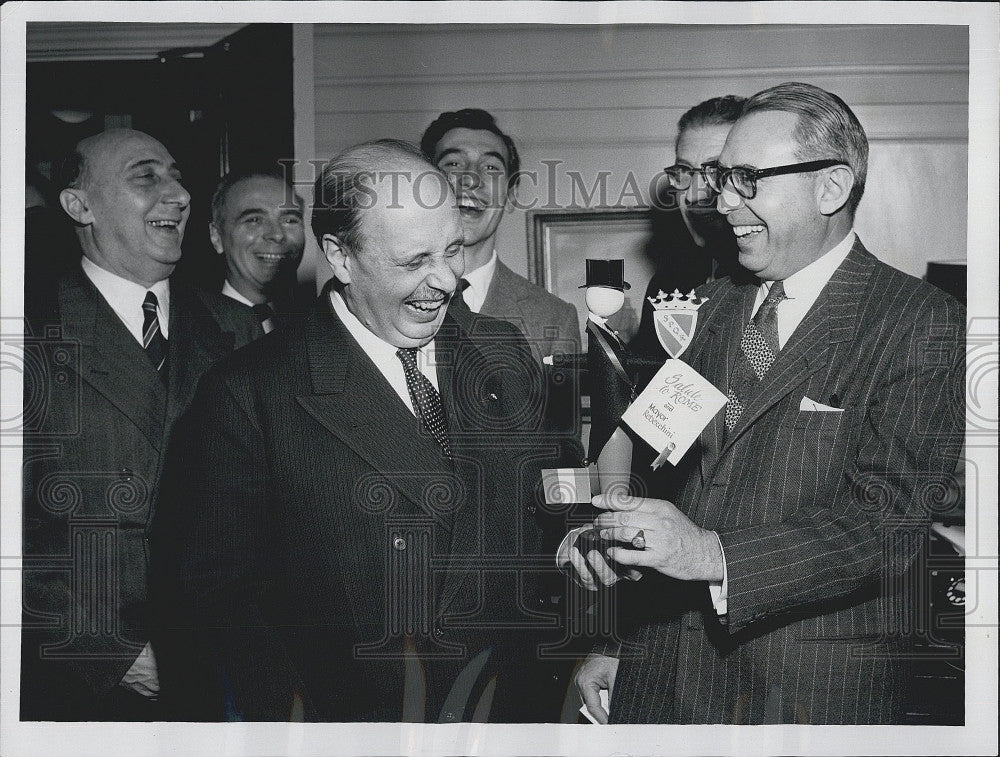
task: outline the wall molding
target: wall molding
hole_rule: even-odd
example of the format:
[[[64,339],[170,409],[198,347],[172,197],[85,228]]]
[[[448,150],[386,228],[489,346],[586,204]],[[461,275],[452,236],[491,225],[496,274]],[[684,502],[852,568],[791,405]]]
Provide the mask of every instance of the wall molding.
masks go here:
[[[204,23],[97,23],[29,22],[26,28],[26,59],[29,63],[112,60],[156,60],[157,52],[180,47],[207,47],[247,25],[246,24]]]
[[[968,66],[956,64],[916,64],[912,65],[874,64],[870,65],[784,66],[749,68],[713,68],[621,70],[611,69],[584,71],[555,71],[479,72],[458,74],[342,75],[318,75],[315,82],[319,86],[395,86],[406,85],[425,86],[481,83],[486,77],[491,84],[532,83],[666,81],[700,79],[712,80],[719,79],[777,78],[792,74],[801,78],[824,76],[889,76],[968,75]]]

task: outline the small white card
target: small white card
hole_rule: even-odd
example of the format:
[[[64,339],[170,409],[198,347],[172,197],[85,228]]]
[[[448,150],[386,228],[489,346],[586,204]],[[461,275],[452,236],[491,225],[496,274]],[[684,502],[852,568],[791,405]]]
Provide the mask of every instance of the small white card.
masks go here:
[[[599,692],[600,702],[605,711],[606,712],[610,712],[609,707],[609,689],[601,689]],[[580,707],[580,713],[586,717],[591,723],[600,725],[599,723],[590,713],[586,704],[585,704]]]
[[[708,424],[727,403],[727,397],[693,368],[681,360],[668,359],[643,391],[621,417],[634,431],[672,464],[676,465]]]

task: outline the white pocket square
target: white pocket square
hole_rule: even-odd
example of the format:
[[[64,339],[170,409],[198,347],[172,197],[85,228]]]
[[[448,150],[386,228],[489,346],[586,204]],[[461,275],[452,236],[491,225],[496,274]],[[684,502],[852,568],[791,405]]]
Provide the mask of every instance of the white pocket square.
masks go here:
[[[843,412],[843,408],[832,407],[815,401],[805,396],[804,396],[800,402],[799,411],[826,412]]]

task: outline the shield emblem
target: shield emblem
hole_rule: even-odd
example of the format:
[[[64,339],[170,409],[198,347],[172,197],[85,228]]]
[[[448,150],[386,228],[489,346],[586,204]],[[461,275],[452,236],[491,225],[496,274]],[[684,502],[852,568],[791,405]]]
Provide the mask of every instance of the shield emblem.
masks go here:
[[[654,310],[654,324],[656,334],[665,351],[673,358],[678,358],[689,346],[693,336],[698,316],[697,310],[686,308],[674,309],[669,307]]]

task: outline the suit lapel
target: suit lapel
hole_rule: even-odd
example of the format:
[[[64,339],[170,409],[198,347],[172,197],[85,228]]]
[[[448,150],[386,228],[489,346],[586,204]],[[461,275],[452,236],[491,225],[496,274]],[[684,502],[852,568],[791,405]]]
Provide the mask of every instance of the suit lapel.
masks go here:
[[[141,430],[154,448],[161,449],[166,389],[142,347],[81,269],[59,283],[59,306],[64,338],[78,341],[80,345],[80,372],[82,380],[91,386]]]
[[[455,560],[485,552],[482,540],[486,534],[503,544],[516,545],[515,519],[510,511],[494,511],[488,505],[491,493],[483,488],[489,481],[483,477],[484,472],[496,470],[496,466],[511,463],[492,459],[488,441],[498,429],[489,429],[482,419],[495,417],[497,409],[488,406],[507,401],[504,385],[499,375],[488,369],[491,357],[484,354],[449,316],[435,337],[438,354],[438,379],[449,427],[456,474],[464,485],[465,497],[454,514],[452,540],[449,555],[449,568],[444,577],[439,612],[443,613],[474,577],[474,572],[466,569],[455,570]]]
[[[523,291],[519,291],[511,285],[514,281],[513,273],[498,259],[494,275],[479,313],[501,318],[518,317],[527,318],[528,314],[524,312],[521,303],[528,296]]]
[[[867,283],[873,269],[872,258],[857,240],[851,251],[823,289],[816,301],[796,329],[749,401],[736,425],[726,439],[722,452],[726,451],[750,426],[809,376],[827,365],[837,344],[853,339]]]
[[[234,333],[224,332],[209,311],[191,290],[182,284],[171,282],[170,326],[168,344],[168,387],[167,425],[179,416],[192,400],[199,379],[212,364],[233,350],[234,344]]]
[[[313,392],[297,396],[298,403],[322,425],[384,476],[410,501],[442,523],[441,517],[429,506],[424,494],[426,479],[412,473],[441,470],[443,464],[440,449],[433,439],[420,432],[419,421],[410,411],[332,311],[325,308],[312,311],[305,320],[307,352]]]
[[[725,393],[728,389],[732,358],[739,348],[743,329],[750,317],[756,293],[757,285],[730,288],[717,297],[713,310],[705,314],[707,335],[703,342],[691,346],[692,354],[687,357],[692,365],[719,390]],[[703,476],[707,476],[723,446],[725,435],[725,411],[719,411],[700,436],[703,451],[700,460]]]

